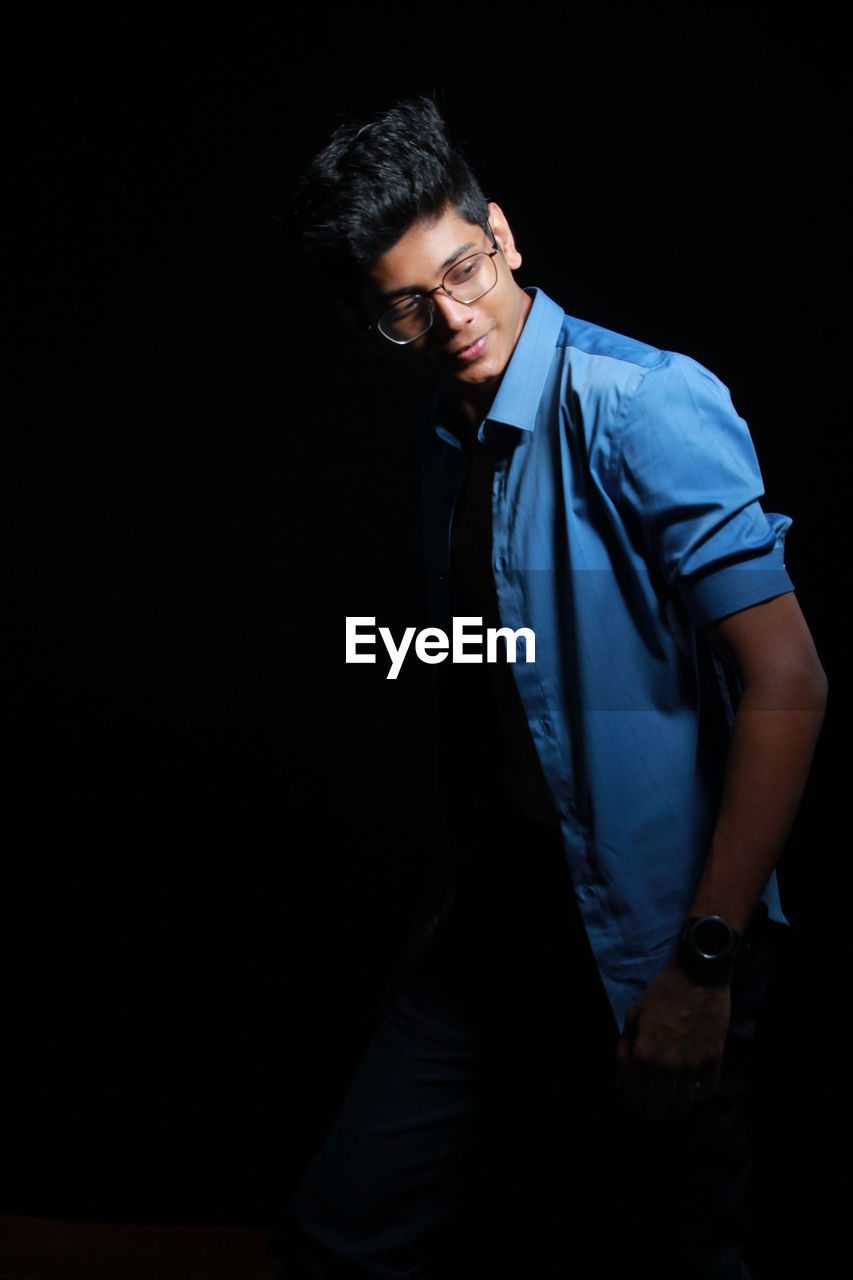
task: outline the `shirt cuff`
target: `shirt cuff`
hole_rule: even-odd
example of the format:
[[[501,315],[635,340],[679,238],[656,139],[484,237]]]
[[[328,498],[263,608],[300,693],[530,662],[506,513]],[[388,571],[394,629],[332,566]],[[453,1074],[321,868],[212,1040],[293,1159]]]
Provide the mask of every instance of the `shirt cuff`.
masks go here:
[[[778,543],[765,554],[721,568],[682,586],[682,594],[692,623],[697,629],[732,613],[794,590],[794,585],[784,565],[782,544]]]

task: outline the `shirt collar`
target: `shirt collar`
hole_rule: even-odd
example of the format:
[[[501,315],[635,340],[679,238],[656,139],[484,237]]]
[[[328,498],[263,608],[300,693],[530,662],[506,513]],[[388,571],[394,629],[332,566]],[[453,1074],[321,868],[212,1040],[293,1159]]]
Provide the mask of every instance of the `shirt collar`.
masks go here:
[[[554,351],[564,318],[563,310],[538,287],[529,287],[524,291],[533,297],[533,302],[491,407],[480,427],[480,433],[485,422],[498,423],[530,431],[534,429],[536,414],[551,364]],[[435,397],[433,411],[434,430],[442,438],[458,447],[458,441],[445,424],[453,422],[453,411],[449,401],[440,391]]]

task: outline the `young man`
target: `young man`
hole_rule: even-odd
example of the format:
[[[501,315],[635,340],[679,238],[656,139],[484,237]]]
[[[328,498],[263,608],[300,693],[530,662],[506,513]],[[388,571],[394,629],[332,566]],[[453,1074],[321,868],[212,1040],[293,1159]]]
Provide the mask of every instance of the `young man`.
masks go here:
[[[430,101],[400,103],[370,124],[341,127],[303,179],[298,202],[305,253],[365,338],[438,389],[423,446],[425,546],[433,623],[449,633],[454,617],[535,634],[535,659],[436,667],[453,879],[441,902],[425,903],[424,953],[401,971],[386,1015],[326,1141],[289,1207],[292,1266],[312,1275],[415,1276],[465,1195],[467,1150],[483,1113],[491,1141],[511,1164],[513,1116],[525,1111],[546,1126],[535,1096],[553,1052],[569,1149],[537,1179],[533,1207],[506,1169],[505,1209],[528,1215],[506,1234],[515,1250],[507,1275],[622,1274],[628,1264],[685,1279],[749,1276],[742,1255],[748,1151],[744,1089],[775,938],[785,927],[774,869],[799,801],[824,711],[826,681],[782,559],[788,518],[761,511],[761,478],[749,435],[721,381],[698,363],[568,316],[540,290],[521,288],[512,274],[522,262],[504,211],[485,198]],[[503,1061],[497,1091],[516,1090],[504,1112],[484,1110],[479,1083],[490,1053]],[[517,1054],[519,1018],[533,1067]],[[596,1192],[582,1201],[588,1173]]]

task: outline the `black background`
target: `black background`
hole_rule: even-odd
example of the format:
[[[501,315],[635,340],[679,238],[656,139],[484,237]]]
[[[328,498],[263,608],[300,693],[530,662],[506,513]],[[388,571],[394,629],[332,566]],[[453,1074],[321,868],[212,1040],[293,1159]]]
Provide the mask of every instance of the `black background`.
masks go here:
[[[846,392],[847,70],[840,30],[783,19],[768,8],[599,8],[592,18],[564,5],[558,16],[417,12],[417,34],[378,14],[328,10],[312,28],[235,15],[218,23],[133,17],[47,19],[12,38],[13,396],[4,436],[10,622],[3,897],[3,1209],[8,1211],[131,1221],[270,1222],[305,1166],[362,1050],[369,1012],[403,937],[435,833],[427,786],[430,672],[411,661],[393,683],[382,667],[344,666],[344,616],[372,614],[395,631],[425,622],[418,540],[418,440],[410,424],[421,395],[352,345],[331,316],[295,284],[282,199],[299,170],[342,118],[368,115],[403,95],[434,92],[489,195],[505,209],[524,257],[519,282],[540,285],[572,314],[695,357],[722,377],[754,435],[771,509],[793,515],[786,559],[831,681],[831,706],[812,779],[779,872],[784,904],[797,934],[769,1016],[767,1088],[760,1115],[768,1233],[793,1274],[831,1275],[841,1191],[828,1165],[846,1118],[846,832],[838,748],[846,694],[838,616],[847,594]],[[825,1260],[795,1269],[817,1238]]]

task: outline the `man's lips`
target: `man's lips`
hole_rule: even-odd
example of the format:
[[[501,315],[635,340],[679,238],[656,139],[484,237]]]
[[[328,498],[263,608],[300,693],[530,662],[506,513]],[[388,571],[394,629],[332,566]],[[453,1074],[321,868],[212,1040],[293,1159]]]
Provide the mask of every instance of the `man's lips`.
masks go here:
[[[488,332],[472,343],[464,347],[449,353],[451,358],[456,361],[468,362],[480,356],[485,348],[488,336]]]

